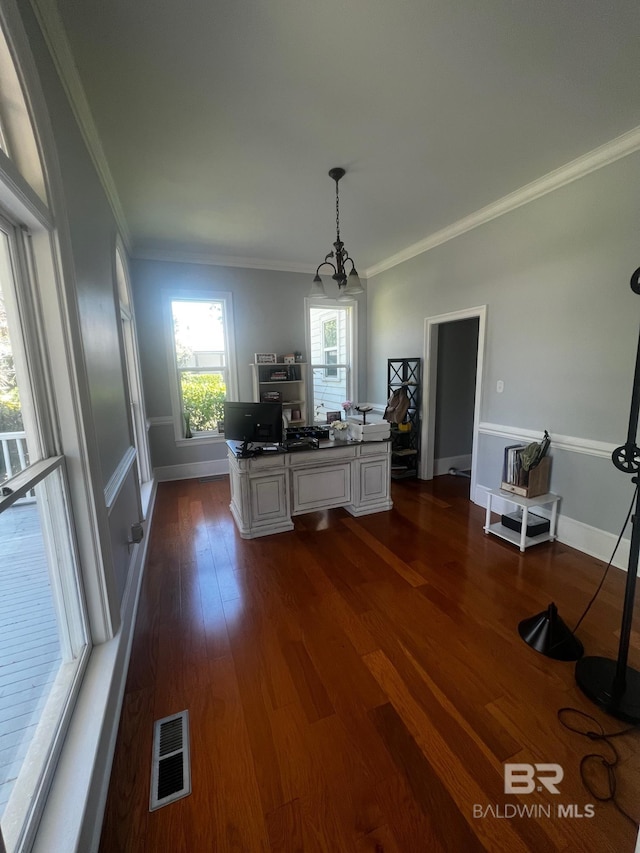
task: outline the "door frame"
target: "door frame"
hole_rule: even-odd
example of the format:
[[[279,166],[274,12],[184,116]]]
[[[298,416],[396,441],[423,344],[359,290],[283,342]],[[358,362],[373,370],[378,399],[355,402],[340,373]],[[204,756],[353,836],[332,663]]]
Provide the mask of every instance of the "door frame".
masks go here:
[[[479,319],[472,445],[472,459],[470,493],[471,498],[475,493],[477,478],[477,452],[482,395],[482,387],[487,309],[487,304],[471,308],[425,318],[423,364],[423,404],[422,421],[420,478],[426,480],[434,479],[434,452],[438,347],[438,331],[441,324],[472,318]]]

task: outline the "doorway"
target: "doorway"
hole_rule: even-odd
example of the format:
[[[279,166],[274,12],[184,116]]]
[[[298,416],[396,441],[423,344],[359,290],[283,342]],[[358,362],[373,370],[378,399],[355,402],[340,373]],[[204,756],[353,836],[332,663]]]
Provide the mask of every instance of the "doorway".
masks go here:
[[[438,474],[447,472],[449,467],[459,468],[461,464],[469,470],[471,500],[475,492],[477,477],[477,450],[480,415],[486,318],[486,305],[425,318],[424,367],[424,389],[421,478],[429,480]],[[466,425],[456,423],[462,416],[467,420]],[[469,445],[469,418],[472,422]],[[470,465],[466,464],[470,454]]]

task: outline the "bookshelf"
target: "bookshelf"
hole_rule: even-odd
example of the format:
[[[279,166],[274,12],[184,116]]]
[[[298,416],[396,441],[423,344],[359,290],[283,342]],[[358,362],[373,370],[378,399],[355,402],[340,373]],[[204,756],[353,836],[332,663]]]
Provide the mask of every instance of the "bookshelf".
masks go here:
[[[402,359],[388,359],[388,393],[390,397],[399,388],[404,387],[407,394],[409,405],[403,424],[391,424],[392,463],[391,474],[392,479],[403,479],[417,476],[420,456],[420,448],[421,358],[404,358]]]
[[[253,398],[254,402],[282,402],[284,419],[292,426],[303,426],[307,424],[307,364],[299,362],[293,363],[286,363],[277,362],[261,364],[254,363],[250,365],[252,372]]]

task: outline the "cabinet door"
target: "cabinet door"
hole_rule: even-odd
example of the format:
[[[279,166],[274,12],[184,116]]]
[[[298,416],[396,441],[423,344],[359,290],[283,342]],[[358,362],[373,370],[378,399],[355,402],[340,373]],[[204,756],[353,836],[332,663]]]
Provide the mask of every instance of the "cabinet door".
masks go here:
[[[293,480],[293,514],[298,514],[316,509],[327,508],[342,506],[349,503],[351,499],[351,486],[350,463],[346,462],[340,464],[319,466],[312,468],[306,468],[294,469],[291,473]]]
[[[363,458],[358,459],[355,464],[354,503],[357,507],[373,503],[377,503],[382,500],[389,500],[389,454],[371,459]]]
[[[252,527],[257,524],[276,521],[289,518],[287,502],[286,474],[283,470],[263,477],[250,477],[249,482],[251,513],[251,523]]]

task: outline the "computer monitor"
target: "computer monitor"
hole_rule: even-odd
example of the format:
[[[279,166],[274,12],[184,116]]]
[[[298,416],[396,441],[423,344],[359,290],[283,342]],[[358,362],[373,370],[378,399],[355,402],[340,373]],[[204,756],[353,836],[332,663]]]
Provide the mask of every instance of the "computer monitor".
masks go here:
[[[253,442],[278,444],[282,442],[283,434],[282,403],[277,403],[224,402],[224,431],[225,439],[244,442],[240,451],[245,454],[249,444]]]

